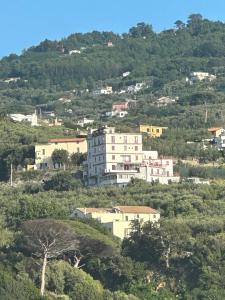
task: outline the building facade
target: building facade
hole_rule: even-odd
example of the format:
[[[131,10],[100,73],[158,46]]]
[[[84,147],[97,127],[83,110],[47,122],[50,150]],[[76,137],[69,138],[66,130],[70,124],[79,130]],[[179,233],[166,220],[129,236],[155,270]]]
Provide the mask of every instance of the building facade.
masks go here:
[[[87,142],[85,138],[61,138],[59,139],[50,139],[49,138],[48,143],[35,145],[35,163],[36,169],[50,169],[54,168],[54,166],[51,157],[54,150],[64,150],[68,151],[69,155],[73,154],[74,153],[86,153],[87,151]]]
[[[160,218],[160,213],[156,210],[149,207],[143,206],[117,206],[110,208],[78,208],[73,212],[72,216],[80,218],[93,218],[98,220],[105,227],[109,229],[113,234],[121,239],[128,237],[132,229],[131,230],[132,225],[132,221],[137,220],[141,222],[142,224],[146,222],[158,222]]]
[[[168,183],[171,181],[179,182],[179,177],[173,177],[173,162],[170,158],[166,160],[162,159],[158,159],[158,155],[157,151],[142,151],[142,134],[138,133],[117,133],[113,127],[106,127],[91,132],[89,132],[87,141],[88,145],[87,161],[85,162],[84,179],[87,185],[104,185],[117,184],[123,186],[130,182],[132,178],[137,178],[149,181],[158,181],[161,183]]]
[[[156,137],[160,137],[167,128],[167,127],[154,126],[150,125],[140,125],[140,127],[139,128],[141,133],[146,133],[150,136],[155,138]]]

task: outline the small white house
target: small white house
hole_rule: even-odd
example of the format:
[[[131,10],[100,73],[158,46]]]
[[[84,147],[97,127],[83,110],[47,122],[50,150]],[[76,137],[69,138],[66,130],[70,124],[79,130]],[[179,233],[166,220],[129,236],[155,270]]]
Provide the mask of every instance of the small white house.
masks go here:
[[[122,75],[123,78],[124,76],[124,78],[129,76],[131,72],[127,71],[128,72],[124,72]]]
[[[94,91],[93,90],[93,95],[108,95],[113,93],[112,87],[110,86],[106,86],[105,88],[101,88]]]
[[[94,120],[92,119],[88,119],[84,117],[84,118],[78,121],[77,124],[79,126],[83,127],[89,124],[93,124],[94,122]]]
[[[31,126],[38,126],[38,120],[37,115],[35,110],[35,113],[31,115],[17,114],[11,114],[9,115],[12,120],[18,122],[26,122],[31,123]]]
[[[73,49],[75,50],[70,50],[69,53],[69,55],[76,54],[80,54],[82,52],[79,50]]]
[[[209,72],[193,72],[189,75],[191,75],[191,80],[194,81],[200,81],[207,80],[212,81],[216,79],[216,76],[208,73]]]

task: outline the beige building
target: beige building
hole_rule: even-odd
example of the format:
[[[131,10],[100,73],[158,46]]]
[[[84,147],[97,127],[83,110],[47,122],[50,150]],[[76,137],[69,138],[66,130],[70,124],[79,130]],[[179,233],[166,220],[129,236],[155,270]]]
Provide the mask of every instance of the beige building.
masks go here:
[[[86,153],[87,151],[87,142],[85,138],[60,138],[56,139],[49,139],[47,144],[39,144],[35,145],[35,161],[36,169],[49,169],[54,168],[54,166],[51,157],[54,150],[63,150],[61,149],[68,151],[69,155],[73,154],[74,153]]]
[[[86,166],[86,170],[84,173],[84,177],[89,185],[99,185],[110,184],[116,180],[116,183],[123,183],[124,181],[122,175],[125,175],[127,178],[126,182],[129,182],[134,173],[136,173],[138,168],[142,161],[142,135],[137,133],[116,133],[115,128],[109,127],[101,128],[92,132],[89,132],[88,137],[88,154]]]
[[[89,131],[88,138],[88,151],[87,160],[84,165],[85,169],[83,174],[85,182],[89,185],[107,185],[116,184],[122,186],[126,185],[133,178],[139,178],[150,182],[155,181],[162,183],[176,182],[179,181],[179,177],[173,177],[173,161],[170,159],[158,159],[158,151],[142,151],[142,134],[138,133],[116,133],[115,128],[109,127],[105,128],[101,128],[93,131]]]
[[[132,221],[138,220],[142,223],[149,222],[158,222],[160,218],[160,213],[156,210],[149,207],[143,206],[116,206],[112,208],[77,208],[73,213],[73,217],[86,218],[92,218],[96,219],[112,232],[116,236],[122,239],[129,236],[131,230]]]

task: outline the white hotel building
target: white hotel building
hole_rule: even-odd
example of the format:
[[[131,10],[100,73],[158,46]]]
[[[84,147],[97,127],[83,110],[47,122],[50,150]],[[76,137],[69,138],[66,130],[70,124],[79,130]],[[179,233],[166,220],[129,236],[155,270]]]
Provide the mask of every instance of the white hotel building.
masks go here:
[[[87,142],[88,149],[87,154],[87,160],[85,163],[84,179],[88,185],[100,185],[117,184],[123,186],[127,184],[133,178],[139,178],[150,182],[157,181],[160,183],[167,184],[170,182],[179,182],[179,177],[175,177],[173,174],[173,161],[170,159],[159,159],[157,151],[142,151],[142,134],[138,133],[117,133],[113,127],[106,127],[89,132]]]

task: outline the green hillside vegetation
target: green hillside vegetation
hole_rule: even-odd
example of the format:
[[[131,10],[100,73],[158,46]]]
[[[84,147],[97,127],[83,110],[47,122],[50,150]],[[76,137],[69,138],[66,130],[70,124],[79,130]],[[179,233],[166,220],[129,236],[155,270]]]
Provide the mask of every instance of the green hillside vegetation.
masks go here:
[[[20,237],[24,236],[20,225],[29,220],[53,220],[68,227],[70,232],[80,241],[79,252],[82,256],[80,264],[81,269],[74,268],[69,258],[63,256],[49,260],[46,275],[46,299],[54,299],[60,297],[67,299],[128,299],[207,299],[208,295],[219,300],[224,298],[224,286],[223,279],[224,275],[223,260],[225,229],[224,217],[225,207],[224,183],[215,183],[209,186],[186,184],[180,184],[164,186],[157,184],[153,185],[140,181],[135,181],[125,188],[121,189],[115,187],[95,188],[79,188],[75,191],[63,192],[48,191],[30,194],[21,187],[14,189],[2,187],[0,193],[0,210],[2,218],[0,234],[1,246],[0,250],[1,262],[1,275],[4,279],[0,284],[1,293],[12,298],[24,299],[26,293],[30,294],[30,299],[39,299],[38,289],[40,288],[41,259],[24,249],[24,244],[20,244]],[[148,224],[142,228],[135,224],[137,230],[129,239],[125,240],[122,244],[96,221],[69,219],[75,207],[107,207],[118,205],[148,205],[161,211],[161,227],[153,227]],[[167,260],[166,251],[170,245],[171,251]],[[160,241],[160,235],[163,239],[164,245]]]
[[[224,269],[225,231],[225,184],[224,153],[216,150],[203,140],[211,138],[206,128],[213,126],[224,126],[225,104],[225,23],[209,21],[198,14],[192,14],[186,22],[176,21],[175,28],[158,33],[154,32],[150,24],[140,23],[120,35],[110,32],[75,33],[59,41],[46,40],[23,51],[21,55],[11,54],[0,61],[0,188],[0,299],[63,300],[156,300],[175,299],[186,300],[225,299]],[[21,172],[27,165],[34,163],[34,144],[46,142],[50,138],[76,136],[77,121],[85,116],[95,119],[94,127],[107,124],[115,127],[122,132],[137,132],[139,124],[143,123],[168,127],[162,136],[156,139],[143,135],[144,149],[158,150],[160,155],[173,156],[177,162],[175,168],[184,177],[197,176],[211,180],[211,185],[198,185],[186,183],[163,185],[133,179],[124,189],[113,186],[88,188],[83,186],[82,180],[74,176],[75,167],[70,165],[66,171],[37,171]],[[122,241],[115,237],[96,220],[82,220],[71,216],[76,207],[111,207],[117,205],[146,205],[158,210],[161,214],[160,225],[133,223],[133,232],[130,237]],[[9,121],[8,113],[33,113],[36,108],[38,113],[52,110],[65,122],[62,127],[32,127],[28,124]],[[129,114],[124,118],[105,118],[101,114],[110,110],[113,102],[122,101],[128,98],[137,100],[137,105],[129,110]],[[217,76],[215,80],[190,82],[190,72],[203,71]],[[134,94],[116,92],[139,82],[144,82],[146,87]],[[163,96],[178,97],[175,103],[159,108],[154,101]],[[110,84],[115,92],[111,95],[93,96],[93,90]],[[48,252],[46,263],[44,297],[40,292],[43,281],[44,249],[49,248],[51,237],[54,245]],[[14,187],[10,187],[8,183],[11,163],[13,168]],[[19,76],[18,80],[7,83],[6,79]],[[61,103],[60,97],[71,99],[68,103]],[[70,50],[78,50],[82,53],[69,54]],[[196,159],[203,165],[191,165]],[[121,73],[130,71],[130,75],[123,77]],[[113,47],[107,46],[111,40]]]

